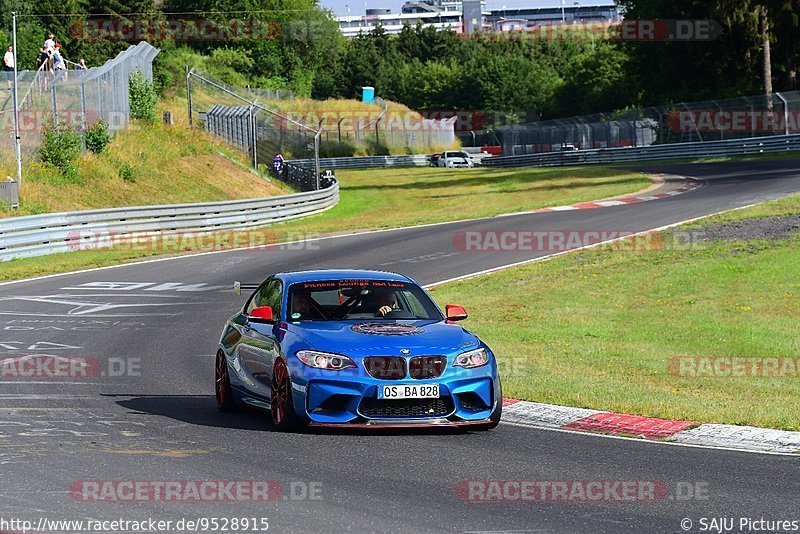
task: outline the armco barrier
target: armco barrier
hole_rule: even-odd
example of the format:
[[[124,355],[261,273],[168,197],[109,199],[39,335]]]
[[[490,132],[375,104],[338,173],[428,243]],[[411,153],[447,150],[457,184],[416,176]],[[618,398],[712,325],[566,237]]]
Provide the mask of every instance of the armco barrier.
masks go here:
[[[624,148],[596,149],[543,153],[487,158],[482,161],[483,166],[501,167],[524,166],[562,166],[634,162],[667,159],[677,159],[720,156],[751,155],[765,153],[780,153],[800,150],[800,134],[794,135],[766,137],[696,143],[681,143]]]
[[[244,229],[297,218],[317,213],[332,207],[338,202],[338,184],[335,180],[327,187],[320,190],[265,198],[203,203],[129,207],[16,217],[0,219],[0,261],[23,257],[42,255],[79,249],[84,240],[96,240],[104,235],[140,237],[180,231],[205,232]]]
[[[320,158],[319,162],[321,168],[328,169],[339,169],[346,168],[350,169],[367,168],[428,166],[428,156],[424,154],[416,154],[414,155],[378,156],[350,157],[330,158]],[[294,159],[291,163],[302,166],[313,166],[313,160],[307,159]]]

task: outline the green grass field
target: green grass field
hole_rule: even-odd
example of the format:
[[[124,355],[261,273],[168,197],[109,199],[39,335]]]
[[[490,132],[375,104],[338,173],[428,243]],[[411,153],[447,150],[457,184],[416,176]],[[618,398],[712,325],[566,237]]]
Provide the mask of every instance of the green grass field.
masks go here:
[[[597,199],[634,192],[649,186],[652,182],[645,176],[637,172],[622,173],[616,170],[581,168],[493,170],[485,168],[468,169],[402,168],[359,171],[341,171],[338,175],[341,187],[340,203],[323,214],[262,229],[264,244],[306,237],[488,216]],[[83,251],[4,262],[0,271],[0,280],[9,280],[32,276],[114,264],[177,251],[153,250],[132,251],[128,250]],[[228,234],[219,240],[223,243],[236,243],[236,238]],[[199,250],[189,244],[183,251]]]
[[[800,430],[800,372],[794,378],[714,377],[682,377],[670,368],[670,359],[688,357],[800,357],[800,233],[788,239],[772,240],[700,242],[685,250],[624,251],[612,249],[584,251],[436,288],[432,294],[440,304],[452,302],[464,305],[472,314],[465,326],[475,331],[497,352],[504,375],[504,395],[515,398],[658,417]],[[732,211],[675,231],[700,228],[707,223],[800,212],[800,195],[742,210]]]
[[[33,214],[110,207],[228,200],[291,193],[291,189],[279,182],[266,180],[236,158],[247,159],[208,137],[204,132],[156,124],[147,126],[135,125],[116,135],[104,154],[85,153],[76,162],[77,174],[67,179],[57,168],[38,162],[30,162],[24,167],[20,208],[16,210],[0,207],[0,217],[20,216]],[[0,164],[0,176],[16,174],[13,162],[6,160]]]

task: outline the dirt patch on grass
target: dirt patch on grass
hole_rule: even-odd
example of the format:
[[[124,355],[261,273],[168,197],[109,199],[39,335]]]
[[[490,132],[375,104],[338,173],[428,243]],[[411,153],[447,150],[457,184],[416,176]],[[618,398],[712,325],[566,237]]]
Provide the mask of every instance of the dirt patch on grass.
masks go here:
[[[749,241],[759,239],[779,239],[788,237],[795,233],[800,232],[800,214],[759,218],[713,224],[703,227],[699,232],[699,239],[703,241]]]

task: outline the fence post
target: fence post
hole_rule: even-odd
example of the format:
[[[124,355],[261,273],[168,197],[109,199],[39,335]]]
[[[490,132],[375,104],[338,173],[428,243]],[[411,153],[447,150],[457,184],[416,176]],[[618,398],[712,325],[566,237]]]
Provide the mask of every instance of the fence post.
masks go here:
[[[342,140],[342,135],[341,128],[341,124],[344,119],[345,118],[340,118],[337,124],[338,136],[338,142],[341,146]]]
[[[54,126],[58,126],[57,107],[57,93],[55,79],[55,75],[53,81],[51,84],[51,98],[53,117]]]
[[[379,138],[379,124],[382,119],[380,118],[376,121],[375,126],[376,148],[376,151],[380,143]]]
[[[774,94],[780,98],[783,104],[784,110],[784,134],[789,135],[788,108],[788,102],[778,91]]]
[[[258,170],[257,147],[257,128],[255,114],[253,113],[254,105],[250,105],[249,109],[251,145],[252,149],[252,156],[254,169]]]
[[[314,138],[314,154],[315,164],[316,186],[316,190],[320,190],[320,174],[321,172],[319,160],[319,141],[321,134],[322,130],[320,129],[316,134]]]
[[[97,81],[98,103],[98,113],[99,117],[103,118],[103,98],[102,81],[98,76]]]
[[[192,71],[187,64],[186,69],[186,77],[187,99],[188,123],[190,127],[193,125],[192,111],[191,88],[191,77]]]
[[[86,109],[85,88],[84,83],[82,80],[80,85],[81,97],[82,120],[83,134],[83,143],[85,149],[86,147],[86,141],[88,126],[87,113]]]

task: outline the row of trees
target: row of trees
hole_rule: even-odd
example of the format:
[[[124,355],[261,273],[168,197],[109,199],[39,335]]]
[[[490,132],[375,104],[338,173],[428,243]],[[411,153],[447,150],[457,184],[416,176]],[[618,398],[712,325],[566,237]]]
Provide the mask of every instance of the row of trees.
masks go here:
[[[800,5],[784,0],[619,0],[629,19],[711,19],[723,26],[717,40],[684,42],[629,42],[588,38],[544,40],[513,38],[500,34],[486,34],[468,37],[421,27],[408,27],[395,37],[379,29],[348,41],[341,36],[331,14],[312,0],[164,0],[158,9],[153,0],[42,0],[35,3],[21,0],[0,0],[0,19],[8,29],[10,12],[18,11],[20,67],[30,67],[47,31],[54,31],[72,60],[83,56],[91,66],[101,63],[128,45],[114,40],[88,39],[75,29],[88,17],[124,21],[184,18],[192,16],[221,22],[239,20],[260,21],[272,29],[266,34],[211,41],[202,39],[182,44],[169,39],[154,43],[162,48],[161,63],[173,65],[191,56],[185,47],[207,58],[206,65],[233,83],[246,82],[269,88],[291,88],[300,94],[321,98],[358,96],[362,85],[375,86],[379,95],[419,109],[475,109],[516,113],[549,118],[689,100],[729,97],[762,92],[771,85],[775,91],[796,88],[796,59],[800,51]]]
[[[396,36],[388,36],[381,28],[346,42],[339,52],[325,56],[323,72],[314,86],[314,97],[357,97],[363,85],[375,86],[383,97],[404,103],[413,108],[442,110],[459,109],[525,114],[528,118],[590,113],[597,110],[625,107],[634,99],[633,87],[625,79],[626,54],[612,44],[604,42],[592,43],[589,39],[557,41],[528,40],[499,35],[481,35],[467,39],[452,32],[438,32],[430,27],[406,27]]]

